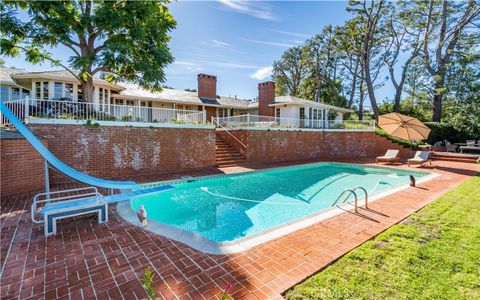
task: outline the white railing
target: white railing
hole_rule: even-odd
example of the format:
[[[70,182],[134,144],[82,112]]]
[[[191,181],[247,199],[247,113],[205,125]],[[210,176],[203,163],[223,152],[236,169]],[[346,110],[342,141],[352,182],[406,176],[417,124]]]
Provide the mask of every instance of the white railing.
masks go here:
[[[356,120],[321,120],[305,119],[264,116],[246,114],[238,116],[224,117],[215,118],[215,123],[221,127],[230,129],[237,128],[265,128],[269,129],[280,128],[294,128],[317,129],[321,130],[328,129],[360,130],[370,131],[375,130],[375,120],[369,120],[364,121]]]
[[[23,99],[24,100],[7,101],[6,105],[13,111],[16,116],[25,121],[32,119],[59,119],[107,121],[128,122],[162,123],[181,124],[199,124],[206,123],[206,112],[202,111],[171,109],[149,107],[137,106],[113,105],[114,104],[99,106],[95,103],[68,101],[51,100]],[[1,118],[2,126],[9,123],[3,117]]]

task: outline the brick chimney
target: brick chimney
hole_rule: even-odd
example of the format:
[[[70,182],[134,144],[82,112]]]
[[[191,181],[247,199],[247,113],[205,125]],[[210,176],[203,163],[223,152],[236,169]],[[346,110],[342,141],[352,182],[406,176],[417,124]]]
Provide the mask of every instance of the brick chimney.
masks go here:
[[[271,104],[275,99],[275,82],[269,81],[261,83],[258,84],[258,91],[259,111],[259,115],[268,116],[274,116],[274,108],[267,105]]]
[[[197,75],[198,85],[198,96],[201,97],[212,98],[216,98],[217,93],[216,92],[216,87],[217,77],[212,75],[203,74],[199,74]]]

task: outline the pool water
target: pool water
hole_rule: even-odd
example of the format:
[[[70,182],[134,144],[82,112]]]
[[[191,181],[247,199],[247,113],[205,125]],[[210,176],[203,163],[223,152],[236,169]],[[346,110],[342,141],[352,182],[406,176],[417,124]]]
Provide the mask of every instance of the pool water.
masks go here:
[[[174,190],[151,195],[138,197],[131,200],[131,206],[136,212],[142,203],[147,210],[148,218],[180,229],[192,232],[216,242],[226,242],[251,235],[282,224],[329,208],[343,190],[362,186],[368,191],[369,196],[409,182],[409,175],[413,175],[418,179],[428,173],[401,170],[381,167],[334,163],[317,163],[236,174],[207,177],[190,182],[182,182],[174,184]],[[363,196],[359,190],[359,197]]]

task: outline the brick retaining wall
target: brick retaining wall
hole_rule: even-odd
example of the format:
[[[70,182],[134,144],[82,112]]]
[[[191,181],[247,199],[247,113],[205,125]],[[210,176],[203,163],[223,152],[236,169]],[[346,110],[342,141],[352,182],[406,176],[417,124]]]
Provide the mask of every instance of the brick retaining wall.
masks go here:
[[[217,132],[221,137],[244,154],[250,162],[259,162],[266,163],[278,161],[290,161],[310,159],[320,159],[333,160],[337,159],[354,158],[373,159],[378,156],[385,154],[386,150],[391,149],[396,149],[400,150],[400,157],[404,160],[408,158],[410,154],[409,149],[395,143],[384,137],[379,136],[372,132],[350,131],[292,131],[260,130],[229,130],[232,134],[246,145],[247,149],[243,149],[235,139],[227,133],[221,131]]]
[[[89,127],[85,125],[63,125],[41,124],[30,124],[29,128],[35,133],[47,138],[50,151],[66,164],[78,170],[99,178],[113,178],[136,175],[159,173],[206,167],[215,165],[215,155],[214,151],[215,139],[214,129],[168,128],[158,128],[111,126]],[[52,182],[61,180],[58,174],[53,173]]]
[[[37,191],[44,190],[44,160],[24,138],[6,138],[2,137],[0,140],[0,154],[1,167],[0,188],[2,197],[12,195]],[[41,139],[42,143],[48,147],[48,140]]]

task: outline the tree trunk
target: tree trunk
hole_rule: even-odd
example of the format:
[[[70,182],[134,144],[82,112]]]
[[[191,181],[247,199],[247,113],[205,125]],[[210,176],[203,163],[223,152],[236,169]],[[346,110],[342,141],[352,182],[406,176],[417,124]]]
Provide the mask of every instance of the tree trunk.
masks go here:
[[[393,112],[399,112],[401,98],[402,92],[402,88],[398,87],[396,91],[395,96],[393,108]]]
[[[368,58],[366,58],[364,64],[365,62],[365,82],[367,86],[368,95],[370,100],[373,111],[376,119],[378,119],[379,113],[376,97],[375,98],[373,83],[370,72],[370,67],[369,63]]]
[[[359,120],[363,120],[363,105],[365,96],[364,94],[363,79],[360,84],[360,88],[359,103],[359,110],[358,112]]]
[[[94,78],[90,77],[85,81],[82,81],[82,85],[84,97],[84,101],[87,102],[92,103],[93,101],[93,79]]]
[[[354,96],[355,96],[356,87],[357,79],[357,75],[359,64],[358,58],[355,65],[355,68],[352,79],[352,85],[350,97],[348,103],[348,108],[351,109],[353,105]]]
[[[443,98],[443,94],[444,93],[439,90],[443,88],[443,82],[437,82],[435,85],[435,92],[433,97],[432,106],[432,121],[435,122],[440,122],[441,120],[442,102]]]

